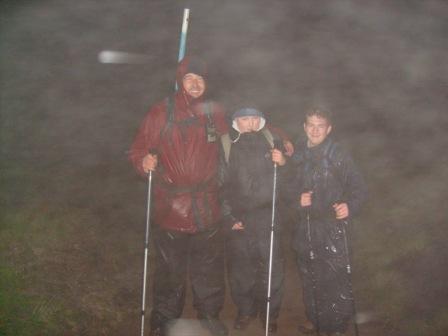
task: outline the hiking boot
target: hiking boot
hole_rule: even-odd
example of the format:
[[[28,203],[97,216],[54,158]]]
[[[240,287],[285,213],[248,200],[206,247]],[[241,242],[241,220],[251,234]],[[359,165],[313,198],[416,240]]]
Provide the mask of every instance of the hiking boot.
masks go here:
[[[250,315],[238,315],[234,322],[234,329],[239,330],[243,330],[247,329],[247,328],[254,317]]]
[[[211,316],[205,315],[207,316],[201,316],[199,317],[200,323],[204,328],[209,330],[213,336],[227,336],[228,334],[228,330],[225,324],[220,320],[218,316]]]
[[[314,327],[311,322],[308,321],[298,326],[298,329],[300,333],[306,335],[310,335],[316,333],[316,329]]]

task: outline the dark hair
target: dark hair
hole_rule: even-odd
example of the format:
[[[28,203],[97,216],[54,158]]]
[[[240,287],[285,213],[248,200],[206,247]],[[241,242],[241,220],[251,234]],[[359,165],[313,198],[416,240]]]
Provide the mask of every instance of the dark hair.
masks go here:
[[[305,112],[305,116],[304,121],[305,123],[307,120],[307,118],[314,116],[321,118],[326,119],[331,126],[332,122],[332,112],[324,108],[316,107],[314,107],[309,109]]]

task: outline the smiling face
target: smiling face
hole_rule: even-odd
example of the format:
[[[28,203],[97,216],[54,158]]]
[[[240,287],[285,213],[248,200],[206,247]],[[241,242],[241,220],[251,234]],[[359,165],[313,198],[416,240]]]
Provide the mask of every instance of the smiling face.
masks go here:
[[[206,86],[205,84],[205,80],[200,76],[193,73],[187,73],[183,78],[183,86],[187,94],[194,98],[198,98],[202,96],[204,94]]]
[[[308,147],[313,147],[318,145],[322,143],[326,138],[331,131],[331,125],[329,121],[325,118],[314,115],[307,117],[304,125],[304,129],[308,139]]]

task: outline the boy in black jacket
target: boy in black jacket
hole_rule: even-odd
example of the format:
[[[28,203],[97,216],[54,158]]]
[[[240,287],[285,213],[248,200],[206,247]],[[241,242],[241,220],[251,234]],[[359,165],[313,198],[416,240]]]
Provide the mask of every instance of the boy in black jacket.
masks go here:
[[[298,267],[302,279],[305,308],[308,322],[298,327],[302,334],[312,333],[316,331],[330,335],[344,335],[354,308],[350,279],[350,271],[346,231],[349,220],[358,213],[367,196],[366,186],[362,177],[349,154],[329,136],[332,129],[331,114],[321,109],[314,109],[307,112],[304,127],[306,137],[305,141],[298,144],[293,160],[297,165],[297,174],[295,182],[290,184],[300,211],[300,220],[297,227],[293,245],[297,253]]]
[[[223,212],[225,224],[228,230],[226,250],[228,263],[229,281],[232,298],[238,309],[238,315],[234,324],[234,328],[240,330],[246,329],[252,319],[259,315],[264,328],[266,316],[266,299],[268,280],[271,224],[272,218],[274,163],[282,167],[286,162],[283,153],[273,145],[278,137],[273,130],[268,130],[263,113],[253,108],[244,108],[235,112],[232,117],[233,121],[232,127],[234,132],[230,134],[231,147],[224,150],[226,159],[223,163],[224,171],[224,181],[222,191]],[[279,234],[274,235],[272,270],[269,331],[275,332],[277,328],[276,319],[279,313],[283,290],[284,268],[284,263],[279,241]],[[278,222],[276,218],[274,228],[278,229]]]

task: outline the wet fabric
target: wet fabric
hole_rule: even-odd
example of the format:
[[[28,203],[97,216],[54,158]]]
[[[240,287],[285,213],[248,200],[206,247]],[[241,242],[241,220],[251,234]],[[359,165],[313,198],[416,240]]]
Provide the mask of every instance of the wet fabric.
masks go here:
[[[224,275],[223,245],[220,224],[221,215],[218,198],[218,187],[217,174],[219,166],[220,143],[217,136],[227,132],[227,126],[223,109],[219,104],[204,101],[202,96],[196,99],[186,93],[182,80],[184,75],[191,72],[206,76],[205,67],[197,61],[193,66],[188,58],[184,58],[177,68],[177,82],[179,89],[174,95],[153,106],[143,120],[129,152],[129,158],[140,175],[146,176],[142,166],[143,159],[148,153],[157,154],[158,164],[153,176],[151,220],[153,224],[152,237],[155,247],[155,268],[153,278],[153,309],[151,315],[151,330],[164,329],[169,322],[180,317],[185,303],[186,277],[189,272],[193,295],[193,304],[199,315],[217,317],[223,305],[225,288]],[[216,136],[211,136],[214,131]]]
[[[232,298],[237,307],[239,315],[258,315],[262,317],[266,315],[266,304],[269,267],[270,236],[271,232],[274,167],[270,154],[271,146],[263,132],[257,131],[234,136],[239,140],[232,144],[228,165],[222,161],[222,165],[226,167],[222,192],[222,209],[224,216],[224,223],[227,233],[226,248],[229,282]],[[277,214],[275,224],[275,230],[273,250],[273,269],[272,273],[270,315],[274,319],[278,317],[283,294],[284,268],[284,261],[280,239],[281,220]],[[232,225],[239,221],[243,222],[244,230],[231,230]],[[278,184],[276,188],[280,188],[282,168],[278,168]],[[273,133],[274,139],[279,138]]]
[[[334,142],[331,138],[327,138],[321,145],[311,148],[307,148],[304,142],[296,146],[297,151],[293,159],[297,166],[297,175],[291,186],[295,202],[300,198],[300,193],[312,191],[312,206],[305,208],[300,208],[300,221],[296,227],[293,242],[293,246],[297,253],[297,263],[302,278],[304,299],[307,317],[323,333],[344,332],[353,313],[353,299],[347,267],[349,261],[347,241],[345,234],[349,229],[349,221],[352,222],[352,217],[358,213],[367,196],[365,182],[348,153],[343,150],[339,144]],[[346,220],[337,220],[332,205],[343,201],[349,205],[350,218]]]
[[[312,234],[312,249],[315,254],[313,259],[310,258],[309,251],[306,247],[308,243],[302,239],[300,244],[304,245],[297,254],[297,261],[302,281],[304,302],[307,317],[321,332],[344,332],[353,313],[353,298],[347,270],[347,256],[345,251],[344,240],[342,236],[342,231],[332,230],[337,235],[327,236],[322,232]],[[301,230],[305,238],[307,233]],[[314,221],[312,225],[320,225]],[[323,243],[315,243],[320,240]]]
[[[272,205],[273,179],[274,170],[271,158],[271,146],[261,130],[257,132],[244,133],[239,136],[231,133],[232,137],[239,137],[238,141],[232,144],[230,152],[228,166],[223,159],[220,166],[225,168],[219,171],[225,175],[219,179],[224,180],[224,185],[221,192],[222,205],[225,225],[229,228],[235,221],[235,219],[240,219],[247,213],[251,213],[260,209],[266,208],[270,209]],[[283,180],[283,167],[277,167],[279,187]],[[274,138],[274,142],[278,144],[278,136],[272,128],[271,132]]]
[[[229,232],[227,236],[226,246],[229,278],[232,300],[238,308],[238,314],[242,316],[255,316],[259,314],[262,318],[266,316],[267,292],[269,273],[270,230],[271,218],[271,212],[268,208],[247,216],[242,221],[249,227],[254,228],[258,226],[264,229],[259,229],[236,231]],[[274,236],[273,253],[273,264],[271,283],[270,318],[275,319],[278,317],[283,296],[284,270],[284,258],[279,234]]]
[[[194,234],[171,232],[159,229],[154,231],[155,237],[155,266],[157,270],[154,274],[154,288],[152,313],[153,329],[181,317],[185,301],[187,277],[187,269],[189,269],[190,280],[193,296],[193,305],[199,315],[218,316],[224,302],[225,289],[224,278],[224,261],[223,240],[218,228]]]
[[[220,218],[220,213],[218,197],[218,185],[215,177],[218,169],[220,144],[218,138],[211,142],[206,130],[212,125],[218,135],[228,132],[223,108],[217,103],[203,102],[202,98],[194,99],[186,93],[182,85],[182,78],[188,71],[188,61],[184,60],[179,65],[177,76],[180,89],[175,95],[153,106],[143,121],[129,152],[129,157],[137,171],[144,175],[142,164],[143,158],[150,152],[158,154],[158,166],[154,174],[153,201],[154,199],[153,215],[154,221],[163,228],[169,230],[193,233],[217,225]],[[166,131],[170,108],[173,113],[173,120]]]

